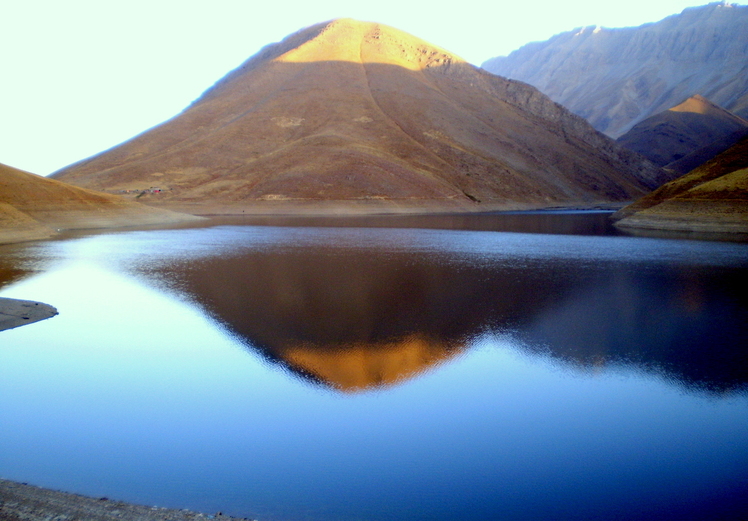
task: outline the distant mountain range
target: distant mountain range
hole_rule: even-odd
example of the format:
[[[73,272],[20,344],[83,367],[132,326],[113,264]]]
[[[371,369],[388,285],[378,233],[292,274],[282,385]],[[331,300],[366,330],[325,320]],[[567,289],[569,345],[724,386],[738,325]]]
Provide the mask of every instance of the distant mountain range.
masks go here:
[[[448,52],[395,29],[377,23],[337,20],[306,28],[266,48],[219,81],[180,115],[114,148],[54,173],[53,178],[89,188],[114,192],[151,190],[138,200],[196,213],[226,213],[345,209],[359,211],[465,211],[593,204],[629,200],[649,191],[668,179],[659,168],[595,131],[587,122],[556,104],[530,85],[494,76],[463,61]]]
[[[645,119],[677,105],[691,96],[698,94],[741,117],[748,118],[748,7],[719,2],[689,9],[658,22],[635,27],[612,29],[597,27],[585,27],[559,34],[546,41],[529,43],[506,57],[491,58],[482,67],[493,73],[529,83],[556,101],[587,120],[597,129],[614,138],[620,137]]]

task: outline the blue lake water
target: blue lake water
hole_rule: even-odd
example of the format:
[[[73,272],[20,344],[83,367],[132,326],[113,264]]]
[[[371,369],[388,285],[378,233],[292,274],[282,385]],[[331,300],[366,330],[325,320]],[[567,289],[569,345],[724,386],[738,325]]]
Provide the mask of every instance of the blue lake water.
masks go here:
[[[268,520],[745,519],[748,515],[748,287],[748,244],[612,236],[597,223],[589,233],[574,224],[581,216],[545,215],[532,221],[532,234],[482,224],[477,230],[321,226],[217,225],[191,229],[119,232],[0,247],[0,297],[42,300],[59,308],[55,318],[0,333],[0,477],[94,496]]]

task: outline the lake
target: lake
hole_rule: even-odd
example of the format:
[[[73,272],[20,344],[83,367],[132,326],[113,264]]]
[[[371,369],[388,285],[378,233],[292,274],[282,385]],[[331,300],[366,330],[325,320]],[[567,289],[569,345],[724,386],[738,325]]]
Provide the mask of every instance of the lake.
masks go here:
[[[0,248],[0,297],[45,301],[60,310],[57,317],[0,333],[0,477],[56,489],[150,505],[223,513],[269,521],[342,520],[526,520],[745,519],[748,515],[748,288],[748,244],[617,236],[604,213],[546,213],[442,218],[214,221],[197,228],[107,232]]]

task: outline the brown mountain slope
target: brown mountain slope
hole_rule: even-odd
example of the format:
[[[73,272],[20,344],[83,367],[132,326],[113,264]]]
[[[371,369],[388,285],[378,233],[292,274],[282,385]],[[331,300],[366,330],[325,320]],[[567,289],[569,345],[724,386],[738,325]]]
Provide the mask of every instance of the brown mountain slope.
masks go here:
[[[748,137],[745,137],[733,147],[691,172],[663,186],[646,196],[616,213],[614,217],[621,219],[615,225],[625,228],[659,229],[691,231],[748,233]]]
[[[196,218],[190,216],[153,208],[112,195],[75,187],[59,181],[39,176],[0,164],[0,243],[6,243],[52,237],[59,229],[95,228],[179,222]]]
[[[684,9],[682,13],[639,27],[617,28],[584,27],[557,35],[546,41],[528,44],[507,56],[487,60],[482,66],[491,72],[529,83],[572,111],[590,121],[594,127],[614,138],[621,136],[639,122],[670,107],[695,94],[700,94],[739,116],[748,118],[748,7],[724,2],[715,2],[708,5]]]
[[[143,197],[142,201],[205,213],[215,212],[270,211],[299,206],[309,209],[356,208],[365,210],[474,210],[621,201],[635,197],[664,182],[663,172],[633,153],[621,148],[529,86],[493,76],[444,51],[397,30],[379,24],[338,20],[305,29],[267,48],[222,79],[180,115],[111,150],[62,170],[53,177],[78,185],[101,190],[141,189],[156,185],[164,191]]]
[[[644,120],[618,139],[619,144],[639,153],[656,164],[664,167],[700,150],[705,153],[708,146],[735,133],[748,133],[748,121],[725,110],[699,95],[691,97],[678,105]],[[707,156],[703,162],[712,158]],[[717,151],[714,155],[724,150]]]

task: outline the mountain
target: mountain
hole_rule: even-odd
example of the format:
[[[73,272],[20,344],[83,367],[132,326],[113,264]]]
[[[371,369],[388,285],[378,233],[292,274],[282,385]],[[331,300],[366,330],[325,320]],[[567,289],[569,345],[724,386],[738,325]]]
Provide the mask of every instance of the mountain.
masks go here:
[[[586,27],[559,34],[544,42],[529,43],[508,56],[489,59],[482,66],[490,72],[529,83],[572,111],[588,120],[597,129],[614,138],[621,136],[638,123],[651,116],[674,106],[690,96],[699,94],[739,116],[748,118],[748,7],[719,2],[692,8],[657,22],[636,27],[613,29],[597,27]]]
[[[106,191],[161,189],[141,197],[144,202],[199,213],[231,213],[345,208],[371,211],[478,210],[625,201],[645,193],[667,180],[659,169],[616,144],[530,86],[490,75],[442,49],[382,24],[337,20],[306,28],[266,48],[224,77],[178,116],[114,148],[55,173],[53,177],[77,185]]]
[[[748,234],[748,135],[734,146],[703,165],[683,176],[664,185],[650,194],[614,214],[614,218],[620,219],[615,225],[627,229],[648,229],[705,232],[735,232]]]
[[[748,129],[742,129],[731,133],[703,147],[698,149],[675,161],[665,166],[668,170],[682,174],[688,173],[731,147],[740,141],[744,136],[748,135]]]
[[[153,208],[112,195],[75,187],[59,181],[38,176],[0,163],[0,244],[5,243],[48,238],[56,234],[59,229],[72,229],[171,223],[195,219],[195,217]]]
[[[704,163],[712,157],[704,157],[707,153],[707,147],[718,142],[723,143],[727,140],[729,144],[722,149],[715,151],[714,155],[727,149],[744,134],[748,134],[748,121],[725,110],[701,96],[695,95],[676,106],[650,117],[636,125],[616,141],[620,144],[639,153],[659,166],[670,168],[670,164],[699,151]],[[680,163],[677,167],[684,168],[687,163]]]

